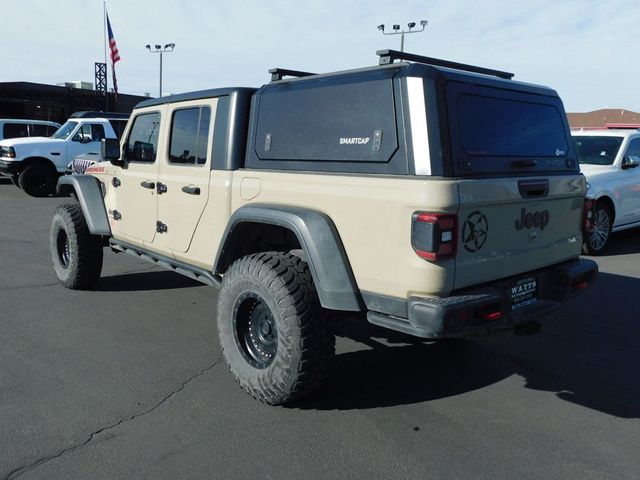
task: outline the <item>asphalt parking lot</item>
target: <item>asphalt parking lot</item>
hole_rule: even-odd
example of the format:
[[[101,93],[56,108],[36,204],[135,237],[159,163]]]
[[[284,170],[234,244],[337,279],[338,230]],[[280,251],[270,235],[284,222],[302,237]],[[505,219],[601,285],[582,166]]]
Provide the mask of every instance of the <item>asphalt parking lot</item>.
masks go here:
[[[54,207],[67,199],[27,197],[6,179],[0,180],[0,479],[294,478],[470,478],[637,479],[640,471],[640,310],[636,296],[640,290],[640,230],[616,234],[608,254],[597,259],[601,273],[593,290],[546,319],[541,334],[529,337],[504,336],[431,344],[385,331],[351,319],[338,339],[336,360],[329,380],[313,397],[286,407],[267,407],[242,392],[228,373],[217,344],[214,321],[216,290],[122,254],[106,253],[103,277],[93,292],[68,291],[58,284],[49,261],[48,230]]]

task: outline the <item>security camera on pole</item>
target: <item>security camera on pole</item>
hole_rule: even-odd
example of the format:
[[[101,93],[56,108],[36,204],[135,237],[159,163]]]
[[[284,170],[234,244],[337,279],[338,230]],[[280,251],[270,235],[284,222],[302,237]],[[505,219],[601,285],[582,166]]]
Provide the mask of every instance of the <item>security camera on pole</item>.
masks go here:
[[[411,22],[407,24],[408,30],[400,30],[401,26],[399,24],[395,24],[392,26],[393,32],[385,32],[385,26],[386,25],[382,24],[377,27],[384,35],[392,35],[401,34],[401,52],[405,51],[404,50],[404,37],[405,33],[418,33],[423,31],[428,23],[427,20],[420,20],[421,30],[411,30],[416,27],[416,22]]]

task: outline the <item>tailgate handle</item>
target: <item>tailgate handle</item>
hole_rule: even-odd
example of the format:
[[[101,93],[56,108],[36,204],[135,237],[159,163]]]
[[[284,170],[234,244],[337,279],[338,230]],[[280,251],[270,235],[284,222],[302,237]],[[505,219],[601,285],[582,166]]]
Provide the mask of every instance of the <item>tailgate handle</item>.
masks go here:
[[[534,181],[519,180],[518,185],[520,194],[523,199],[536,198],[543,198],[547,196],[549,192],[549,180],[532,180]]]

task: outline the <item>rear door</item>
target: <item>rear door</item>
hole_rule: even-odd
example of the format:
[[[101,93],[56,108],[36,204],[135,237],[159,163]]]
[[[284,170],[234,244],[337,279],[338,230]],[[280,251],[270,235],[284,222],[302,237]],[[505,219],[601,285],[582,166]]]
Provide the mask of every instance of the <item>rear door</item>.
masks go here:
[[[163,250],[182,252],[187,252],[200,218],[209,198],[209,180],[211,172],[211,162],[212,138],[217,100],[213,98],[189,102],[182,102],[170,105],[167,115],[169,121],[167,149],[162,152],[158,182],[158,222],[164,226],[162,234],[156,236],[154,244]]]
[[[459,231],[454,288],[460,288],[496,279],[519,275],[578,256],[581,249],[581,224],[585,190],[585,179],[579,172],[562,104],[557,96],[536,94],[521,91],[450,82],[447,86],[447,101],[450,128],[453,169],[459,179],[460,208],[458,213]]]

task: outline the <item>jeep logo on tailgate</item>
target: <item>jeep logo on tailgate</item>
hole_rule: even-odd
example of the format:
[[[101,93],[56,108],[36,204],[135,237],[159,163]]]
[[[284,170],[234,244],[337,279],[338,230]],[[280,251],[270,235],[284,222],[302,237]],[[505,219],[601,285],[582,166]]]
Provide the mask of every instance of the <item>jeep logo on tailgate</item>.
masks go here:
[[[521,230],[524,228],[528,229],[534,227],[544,230],[545,226],[548,224],[550,216],[548,210],[539,211],[535,212],[527,212],[525,208],[521,208],[521,218],[515,221],[515,226],[516,230]]]

